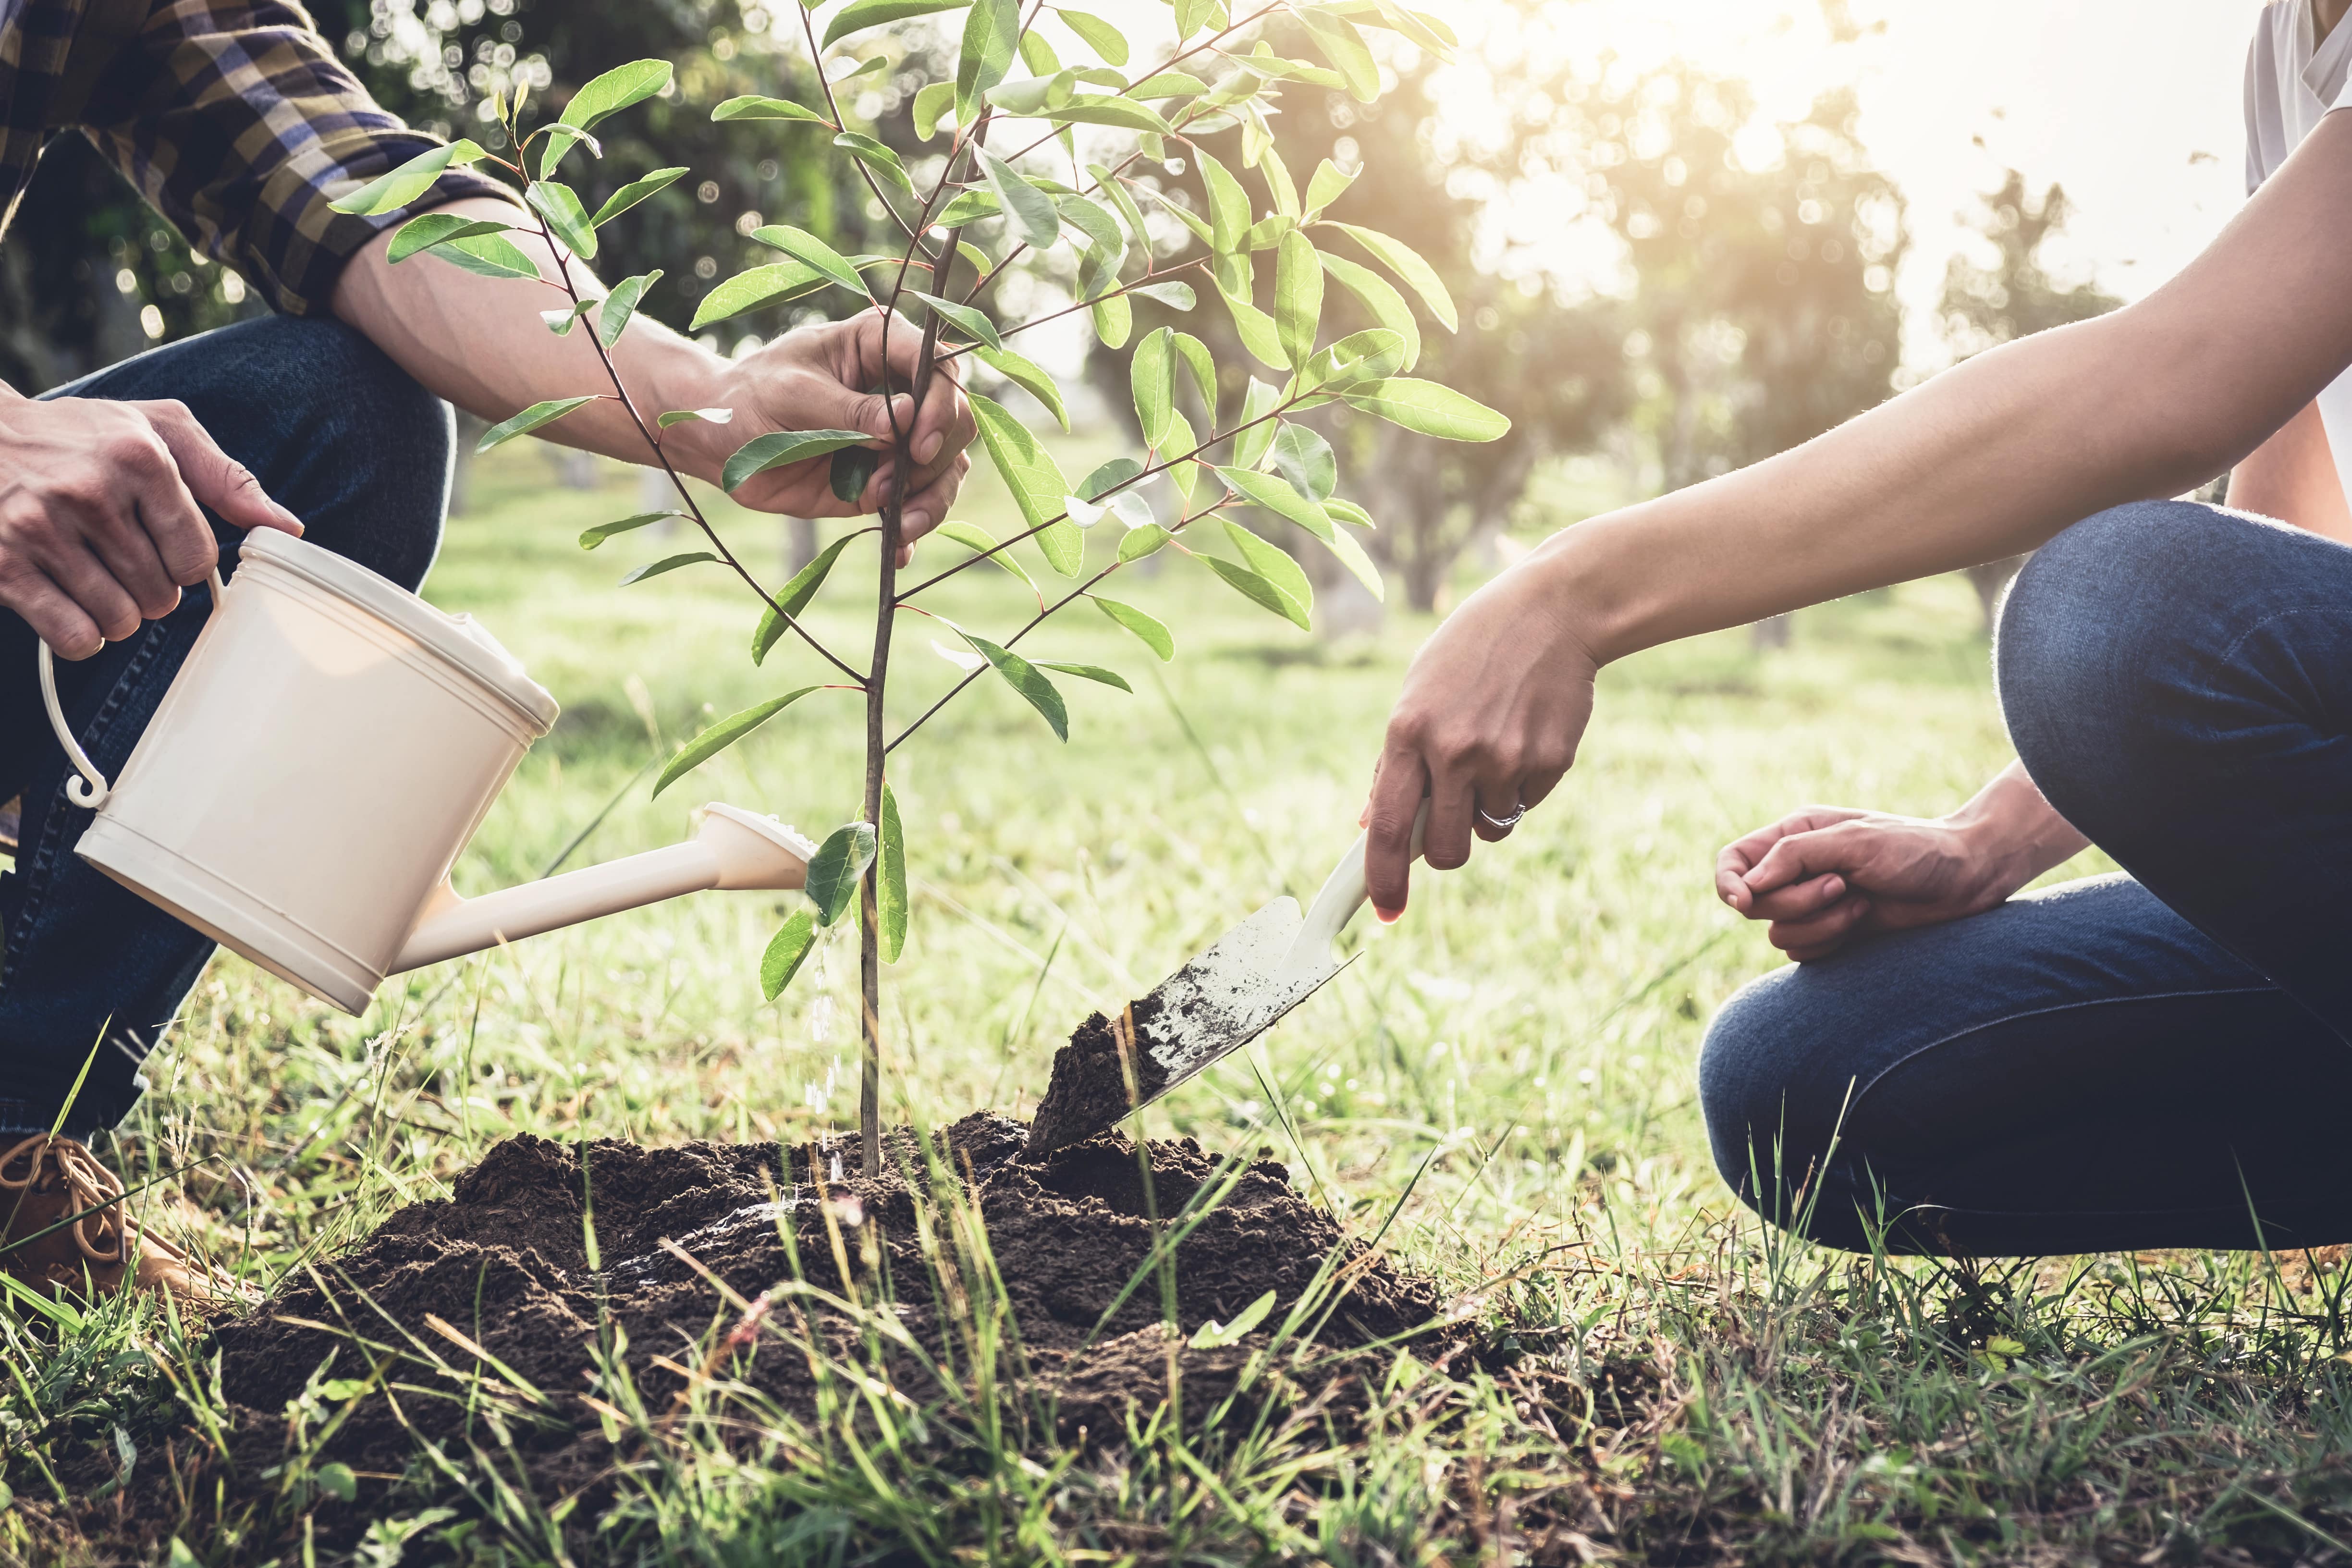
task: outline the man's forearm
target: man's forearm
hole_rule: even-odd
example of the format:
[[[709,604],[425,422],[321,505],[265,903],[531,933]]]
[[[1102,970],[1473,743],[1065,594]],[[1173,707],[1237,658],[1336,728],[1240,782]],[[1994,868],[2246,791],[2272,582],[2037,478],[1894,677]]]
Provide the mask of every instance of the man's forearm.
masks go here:
[[[1523,563],[1556,584],[1560,609],[1598,660],[1861,590],[2029,551],[2074,521],[2126,501],[2175,495],[2236,462],[2292,417],[2352,360],[2352,296],[2340,232],[2352,216],[2352,114],[2330,115],[2207,252],[2152,297],[2104,318],[2034,335],[1977,357],[1802,447],[1735,473],[1567,530]]]
[[[2028,775],[2021,762],[2013,762],[1961,807],[1948,816],[1944,820],[1966,836],[1996,881],[2012,892],[2087,847],[2089,840],[2057,813]]]
[[[389,231],[351,259],[333,295],[333,313],[365,334],[427,389],[480,417],[499,421],[542,399],[593,394],[609,396],[614,389],[593,341],[593,315],[560,338],[541,321],[541,311],[569,308],[571,300],[558,286],[557,259],[518,206],[478,197],[439,209],[518,222],[510,239],[539,265],[547,282],[479,278],[428,255],[388,262]],[[639,316],[612,352],[625,384],[648,426],[665,410],[708,406],[716,401],[726,362],[649,318]],[[649,462],[651,454],[636,424],[616,401],[592,403],[538,433],[548,438],[634,462]],[[669,432],[663,443],[681,469],[709,479],[725,454],[709,428],[687,424]],[[569,262],[572,285],[584,300],[605,291],[585,263]]]

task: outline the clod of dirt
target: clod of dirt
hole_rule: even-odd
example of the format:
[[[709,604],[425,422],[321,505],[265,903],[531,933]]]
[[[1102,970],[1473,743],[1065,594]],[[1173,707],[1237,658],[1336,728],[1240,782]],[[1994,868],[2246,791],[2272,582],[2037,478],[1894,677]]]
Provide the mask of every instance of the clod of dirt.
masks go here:
[[[399,1403],[367,1392],[311,1461],[340,1460],[365,1478],[410,1468],[420,1437],[461,1450],[471,1427],[467,1383],[477,1375],[523,1392],[533,1418],[519,1458],[541,1497],[601,1493],[625,1456],[604,1434],[593,1404],[612,1395],[598,1348],[619,1343],[637,1395],[653,1413],[670,1408],[703,1356],[723,1359],[725,1376],[804,1416],[817,1402],[809,1356],[746,1321],[740,1304],[792,1278],[873,1304],[887,1289],[908,1333],[936,1353],[958,1333],[959,1310],[934,1296],[938,1254],[926,1255],[914,1194],[896,1169],[925,1170],[913,1138],[895,1133],[882,1178],[857,1178],[854,1146],[563,1144],[525,1135],[499,1144],[455,1184],[452,1198],[403,1208],[358,1247],[287,1279],[267,1304],[218,1328],[220,1385],[234,1415],[237,1485],[253,1485],[286,1436],[285,1412],[312,1377],[369,1379],[371,1356],[385,1357]],[[1158,1280],[1129,1289],[1170,1224],[1202,1189],[1232,1182],[1175,1251],[1172,1332],[1187,1339],[1209,1319],[1224,1321],[1270,1289],[1277,1298],[1265,1327],[1279,1323],[1336,1252],[1339,1289],[1315,1318],[1319,1346],[1360,1346],[1433,1325],[1438,1303],[1430,1285],[1393,1271],[1292,1188],[1279,1163],[1222,1167],[1189,1138],[1137,1147],[1113,1133],[1024,1161],[1022,1123],[982,1112],[941,1134],[950,1189],[980,1215],[1024,1361],[1011,1379],[1024,1409],[1045,1395],[1062,1441],[1115,1439],[1130,1404],[1151,1409],[1163,1397],[1170,1346]],[[1240,1346],[1179,1350],[1189,1388],[1231,1384],[1265,1331]],[[818,1320],[813,1331],[849,1363],[862,1353],[855,1325]],[[888,1375],[919,1399],[923,1373],[905,1356]],[[1323,1375],[1339,1383],[1363,1375],[1343,1357]],[[951,1230],[933,1206],[929,1235]],[[732,1306],[709,1275],[738,1293]]]
[[[1139,1104],[1155,1097],[1167,1084],[1167,1070],[1148,1048],[1139,1048],[1139,1042],[1148,1042],[1160,1005],[1155,995],[1131,1002],[1121,1019],[1114,1020],[1099,1011],[1090,1016],[1055,1055],[1048,1088],[1034,1114],[1022,1157],[1034,1161],[1058,1149],[1083,1142],[1112,1128]],[[1135,1095],[1130,1100],[1126,1058],[1131,1057]]]

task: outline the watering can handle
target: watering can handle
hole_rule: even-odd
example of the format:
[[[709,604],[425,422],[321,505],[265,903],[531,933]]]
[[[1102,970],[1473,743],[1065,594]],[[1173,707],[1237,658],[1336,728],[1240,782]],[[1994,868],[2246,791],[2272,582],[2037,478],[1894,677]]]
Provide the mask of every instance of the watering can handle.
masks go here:
[[[110,783],[97,768],[72,732],[61,707],[55,682],[54,657],[50,647],[44,641],[37,643],[37,667],[42,695],[51,725],[65,752],[79,776],[67,780],[67,794],[74,804],[93,810],[102,805],[112,792]],[[225,586],[216,563],[208,578],[213,614],[217,612]]]

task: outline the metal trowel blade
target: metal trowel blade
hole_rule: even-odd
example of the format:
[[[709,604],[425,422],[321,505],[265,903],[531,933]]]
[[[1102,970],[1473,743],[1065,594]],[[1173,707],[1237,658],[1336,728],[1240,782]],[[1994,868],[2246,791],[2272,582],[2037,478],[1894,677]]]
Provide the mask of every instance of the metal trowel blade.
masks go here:
[[[1164,1083],[1136,1108],[1148,1104],[1262,1034],[1344,966],[1339,963],[1281,973],[1302,923],[1297,901],[1286,896],[1271,901],[1179,969],[1147,995],[1159,1005],[1156,1015],[1139,1026],[1137,1044],[1167,1073]]]

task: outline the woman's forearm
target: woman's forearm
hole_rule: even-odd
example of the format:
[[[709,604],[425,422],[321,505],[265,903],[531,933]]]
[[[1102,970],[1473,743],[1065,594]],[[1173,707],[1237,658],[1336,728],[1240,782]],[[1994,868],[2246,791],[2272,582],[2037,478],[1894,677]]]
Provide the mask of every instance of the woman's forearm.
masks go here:
[[[1836,596],[2031,550],[2075,521],[2126,501],[2177,494],[2231,467],[2285,422],[2352,360],[2352,298],[2341,236],[2352,220],[2352,114],[2331,114],[2205,254],[2150,298],[2103,318],[2035,335],[1976,357],[1804,446],[1732,474],[1580,525],[1549,542],[1524,563],[1550,573],[1591,651],[1602,661],[1684,636],[1734,626]]]
[[[1945,821],[1962,834],[2005,896],[2079,853],[2090,841],[2056,812],[2026,773],[2021,762],[2013,762]]]

